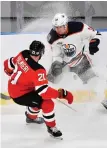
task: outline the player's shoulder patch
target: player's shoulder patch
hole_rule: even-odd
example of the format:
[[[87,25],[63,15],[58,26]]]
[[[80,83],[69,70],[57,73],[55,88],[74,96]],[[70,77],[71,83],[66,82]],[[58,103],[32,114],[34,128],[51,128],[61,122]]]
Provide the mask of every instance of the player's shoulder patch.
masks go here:
[[[82,22],[78,22],[70,21],[72,22],[68,22],[69,34],[81,32],[83,30],[84,24]]]
[[[47,40],[49,44],[51,44],[55,41],[60,38],[57,34],[55,30],[51,29],[51,30],[47,36]]]

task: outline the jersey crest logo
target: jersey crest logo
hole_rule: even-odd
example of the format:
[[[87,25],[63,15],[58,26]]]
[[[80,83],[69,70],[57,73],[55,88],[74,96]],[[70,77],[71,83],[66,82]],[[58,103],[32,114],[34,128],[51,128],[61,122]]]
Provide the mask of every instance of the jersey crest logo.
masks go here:
[[[65,55],[69,57],[73,57],[76,53],[76,46],[72,44],[63,44],[62,46],[64,50]]]

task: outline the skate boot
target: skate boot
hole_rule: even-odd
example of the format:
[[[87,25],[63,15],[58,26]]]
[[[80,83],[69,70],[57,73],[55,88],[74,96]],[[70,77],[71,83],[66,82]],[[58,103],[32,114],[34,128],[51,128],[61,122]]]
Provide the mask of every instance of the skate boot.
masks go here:
[[[62,136],[61,138],[62,134],[60,130],[59,130],[55,127],[48,127],[47,125],[47,130],[50,135],[51,136],[55,138],[60,138],[62,141]]]
[[[30,119],[28,116],[27,112],[25,112],[26,118],[26,123],[35,123],[40,124],[44,123],[44,119],[42,117],[38,117],[35,119]]]
[[[107,99],[105,99],[102,101],[102,105],[107,109]]]

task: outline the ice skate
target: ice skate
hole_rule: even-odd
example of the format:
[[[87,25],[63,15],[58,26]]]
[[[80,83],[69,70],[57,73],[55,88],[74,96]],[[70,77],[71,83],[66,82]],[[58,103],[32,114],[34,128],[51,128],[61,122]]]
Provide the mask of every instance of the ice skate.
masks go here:
[[[40,124],[44,123],[44,119],[42,117],[38,117],[35,119],[30,119],[27,114],[27,112],[25,112],[26,118],[26,123],[35,123]]]
[[[58,139],[63,140],[62,136],[62,132],[55,127],[50,128],[52,127],[47,127],[47,130],[51,137]]]

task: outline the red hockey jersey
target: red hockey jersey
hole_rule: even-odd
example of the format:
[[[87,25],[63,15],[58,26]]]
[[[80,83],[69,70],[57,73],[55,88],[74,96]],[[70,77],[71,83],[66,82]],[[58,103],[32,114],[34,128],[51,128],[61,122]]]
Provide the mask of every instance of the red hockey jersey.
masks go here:
[[[48,99],[57,98],[58,96],[58,91],[48,86],[48,81],[46,77],[46,71],[44,67],[38,63],[36,62],[30,57],[29,50],[25,50],[21,52],[15,57],[13,57],[4,61],[4,70],[6,74],[10,76],[10,79],[8,81],[8,91],[10,96],[14,99],[23,95],[30,92],[35,90],[43,99]]]

